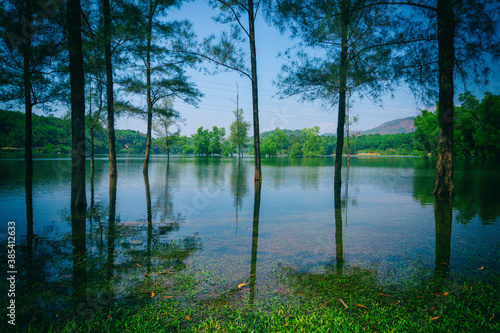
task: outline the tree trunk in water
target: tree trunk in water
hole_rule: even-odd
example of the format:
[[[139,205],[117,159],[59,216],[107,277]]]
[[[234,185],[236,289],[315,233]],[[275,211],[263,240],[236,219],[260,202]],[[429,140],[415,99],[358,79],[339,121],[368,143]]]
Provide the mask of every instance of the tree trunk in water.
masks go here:
[[[32,110],[31,87],[31,72],[30,68],[31,60],[31,38],[26,38],[26,42],[23,48],[23,72],[25,103],[25,181],[31,181],[33,173],[32,156]],[[26,0],[26,17],[30,23],[32,18],[31,11],[30,0]]]
[[[71,204],[72,208],[82,209],[86,207],[85,180],[85,108],[84,82],[83,61],[81,30],[81,6],[79,0],[69,0],[67,4],[67,21],[69,56],[70,81],[71,89],[71,112],[72,134],[72,169],[71,192]]]
[[[255,40],[254,13],[253,0],[248,0],[249,29],[250,50],[251,54],[251,67],[252,89],[253,117],[254,139],[254,147],[255,169],[254,180],[258,181],[262,180],[261,167],[260,140],[258,105],[258,95],[257,74],[256,51]]]
[[[73,272],[72,284],[73,288],[72,297],[75,305],[86,300],[86,287],[87,277],[86,270],[87,272],[86,259],[86,224],[85,207],[74,207],[71,209],[72,243],[72,274]]]
[[[434,191],[434,195],[450,197],[454,195],[453,174],[453,137],[454,115],[454,107],[453,103],[454,91],[453,73],[455,52],[454,51],[454,37],[455,21],[452,0],[438,0],[437,9],[438,28],[439,64],[439,131],[438,158],[436,170],[436,185]]]
[[[93,177],[94,173],[94,166],[95,168],[94,161],[94,126],[93,123],[90,127],[90,152],[91,158],[90,162],[91,172],[91,177]]]
[[[110,176],[109,185],[109,210],[108,229],[107,238],[108,236],[107,247],[108,252],[107,255],[107,262],[106,266],[107,272],[107,279],[110,280],[114,275],[115,248],[115,232],[116,210],[116,203],[117,181],[117,177]]]
[[[33,209],[32,182],[32,178],[28,179],[25,179],[25,192],[26,214],[26,262],[27,266],[26,273],[28,291],[32,292],[32,289],[35,284],[35,276],[33,266],[35,248],[34,247],[34,239],[33,216]]]
[[[147,268],[146,268],[148,275],[151,271],[151,252],[153,237],[152,213],[150,186],[149,180],[147,172],[143,173],[145,185],[146,194],[147,212],[147,219],[148,223],[147,236],[146,255],[147,259]]]
[[[143,168],[143,172],[144,174],[148,173],[148,168],[150,155],[151,143],[152,120],[152,108],[149,107],[149,93],[148,96],[148,108],[147,129],[147,136],[146,147],[145,158]]]
[[[435,275],[438,277],[447,277],[449,274],[450,252],[451,246],[452,216],[453,198],[436,196],[435,199],[434,210],[435,220],[436,242],[435,267]]]
[[[104,33],[105,37],[104,43],[105,55],[106,79],[107,110],[108,134],[109,156],[109,173],[111,177],[117,177],[116,154],[114,119],[114,106],[113,83],[112,57],[111,50],[111,16],[109,0],[103,0]]]
[[[340,79],[339,100],[337,135],[337,143],[335,160],[334,183],[340,185],[341,181],[342,158],[344,139],[344,132],[346,112],[346,102],[347,80],[347,58],[348,54],[347,41],[347,29],[349,17],[347,1],[343,0],[341,7],[342,12],[341,17],[341,22],[342,33],[341,40],[341,49],[340,70],[339,75]]]
[[[335,219],[335,233],[336,255],[336,269],[338,274],[342,274],[344,264],[343,245],[343,224],[342,220],[341,199],[341,183],[334,183],[334,197]]]
[[[262,181],[254,181],[254,198],[253,221],[251,261],[251,265],[249,283],[250,290],[249,293],[249,307],[253,310],[255,295],[255,289],[257,266],[257,251],[258,247],[259,227],[260,206],[261,196],[261,189]]]

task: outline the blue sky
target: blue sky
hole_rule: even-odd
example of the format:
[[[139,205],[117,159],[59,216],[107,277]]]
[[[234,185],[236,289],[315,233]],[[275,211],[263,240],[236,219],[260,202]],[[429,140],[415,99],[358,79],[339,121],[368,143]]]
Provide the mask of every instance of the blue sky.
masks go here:
[[[296,97],[280,99],[276,96],[277,90],[273,83],[281,69],[282,61],[277,55],[297,43],[279,33],[277,29],[267,24],[260,14],[256,22],[256,35],[259,95],[260,127],[261,132],[271,130],[277,127],[284,129],[301,129],[307,127],[320,126],[320,133],[335,133],[337,124],[337,110],[334,106],[328,111],[323,110],[320,103],[299,103]],[[210,76],[191,69],[188,74],[204,95],[197,108],[176,100],[174,106],[185,120],[185,124],[181,126],[181,135],[191,135],[201,126],[208,128],[214,126],[225,127],[227,132],[234,116],[232,112],[236,107],[237,83],[239,87],[239,101],[246,120],[252,121],[251,89],[250,80],[234,72],[228,72]],[[395,98],[387,96],[383,98],[382,107],[374,104],[368,99],[351,101],[351,115],[359,115],[359,122],[353,125],[352,130],[366,130],[377,126],[387,121],[417,115],[420,109],[431,107],[417,103],[412,94],[402,87],[394,92]],[[217,13],[205,2],[200,0],[184,4],[179,10],[172,11],[169,15],[169,19],[187,19],[192,22],[196,34],[201,38],[211,33],[229,29],[229,25],[216,24],[211,17]],[[122,117],[117,120],[116,125],[117,129],[133,129],[146,133],[146,122],[141,119]],[[497,75],[492,78],[489,86],[472,90],[479,99],[486,90],[496,94],[500,93],[500,67],[496,66],[492,69]],[[456,85],[456,97],[464,91],[463,86]],[[59,116],[67,112],[65,108],[54,115]],[[145,100],[138,103],[145,104]],[[35,113],[42,114],[41,110]]]
[[[290,40],[287,36],[281,35],[277,29],[267,24],[260,14],[256,23],[257,64],[258,68],[259,102],[260,128],[261,132],[272,130],[277,127],[289,129],[301,129],[307,127],[319,126],[321,133],[336,132],[337,120],[337,112],[335,107],[328,111],[323,110],[320,103],[299,103],[296,97],[281,99],[276,96],[277,90],[273,83],[281,69],[282,59],[278,57],[279,53],[294,45],[295,41]],[[239,88],[239,103],[244,112],[245,119],[252,122],[251,85],[249,79],[234,72],[226,72],[214,75],[207,75],[191,69],[188,73],[193,81],[204,95],[197,108],[187,105],[180,101],[175,102],[175,107],[186,121],[181,128],[181,134],[189,136],[201,126],[208,128],[214,126],[225,127],[228,132],[234,117],[232,113],[236,108],[237,84]],[[411,94],[402,89],[397,91],[395,99],[384,98],[383,109],[366,99],[362,101],[352,101],[351,115],[359,115],[359,123],[353,126],[353,129],[362,130],[373,128],[387,121],[416,115],[418,106]],[[184,4],[181,9],[168,15],[172,19],[190,19],[197,35],[201,38],[214,32],[229,28],[229,26],[216,23],[211,19],[216,13],[203,1]],[[117,128],[122,129],[130,128],[145,132],[147,127],[145,121],[132,118],[122,118],[117,121]]]
[[[260,14],[256,22],[256,34],[259,98],[260,128],[261,132],[273,129],[277,127],[289,129],[301,129],[305,127],[319,126],[321,133],[336,132],[337,120],[337,111],[335,106],[329,112],[321,108],[321,103],[299,103],[296,97],[280,99],[276,96],[277,90],[273,83],[281,69],[282,59],[277,55],[297,43],[280,34],[277,29],[267,24]],[[239,88],[239,102],[246,120],[252,120],[251,90],[250,80],[233,72],[221,73],[213,76],[190,70],[189,75],[204,95],[197,108],[175,101],[175,107],[186,121],[181,130],[182,135],[191,135],[198,127],[210,128],[214,126],[225,127],[228,132],[234,117],[232,113],[236,106],[237,83]],[[382,108],[366,98],[360,101],[353,99],[351,105],[351,115],[359,115],[359,122],[352,127],[353,130],[366,130],[377,126],[387,121],[416,115],[428,106],[417,103],[413,95],[407,89],[399,88],[394,92],[395,98],[388,96],[383,98]],[[214,32],[229,28],[229,26],[216,23],[211,19],[216,13],[203,1],[196,1],[182,5],[180,10],[171,13],[170,18],[190,20],[197,35],[201,38]],[[472,91],[480,98],[485,90],[500,94],[500,71],[498,66],[492,70],[499,74],[493,77],[489,86]],[[131,128],[146,132],[145,121],[130,118],[117,121],[117,128]],[[465,90],[457,85],[456,96]]]

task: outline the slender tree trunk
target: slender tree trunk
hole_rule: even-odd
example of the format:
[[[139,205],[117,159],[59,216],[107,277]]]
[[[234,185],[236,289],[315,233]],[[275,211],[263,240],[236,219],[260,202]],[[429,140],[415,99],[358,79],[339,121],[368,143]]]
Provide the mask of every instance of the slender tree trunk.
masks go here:
[[[455,21],[452,0],[438,0],[437,7],[438,30],[439,64],[439,131],[438,158],[436,170],[436,185],[434,191],[434,195],[445,196],[450,197],[454,195],[453,174],[453,137],[454,115],[454,107],[453,103],[454,91],[453,72],[455,55],[454,48],[454,41]]]
[[[91,177],[93,177],[94,172],[95,168],[94,159],[94,139],[95,133],[94,129],[94,125],[93,123],[90,127],[90,159],[91,159],[90,163],[91,173]]]
[[[347,104],[346,109],[346,115],[347,119],[346,124],[346,132],[347,146],[346,144],[347,150],[347,168],[349,168],[350,162],[350,132],[349,105],[348,107],[349,100],[347,100],[346,103]]]
[[[71,209],[72,243],[72,264],[73,280],[72,278],[73,291],[72,296],[74,300],[74,305],[86,300],[86,285],[87,279],[86,268],[87,270],[86,261],[86,224],[85,207],[74,207]]]
[[[436,196],[435,199],[434,210],[435,220],[436,242],[435,267],[435,275],[439,277],[447,277],[449,273],[450,253],[451,246],[450,248],[452,225],[452,216],[453,198]]]
[[[89,87],[89,101],[88,105],[89,109],[89,113],[88,117],[90,125],[89,127],[90,141],[90,161],[91,181],[91,208],[93,208],[93,186],[94,164],[94,131],[95,121],[93,121],[92,116],[92,85],[90,82]],[[98,115],[96,118],[96,122],[98,120],[97,119]]]
[[[256,51],[255,40],[255,30],[254,25],[255,21],[254,14],[253,0],[248,0],[249,29],[249,34],[251,58],[251,66],[252,88],[253,117],[254,139],[254,147],[255,169],[254,180],[258,181],[262,180],[261,167],[260,140],[259,122],[258,105],[258,96],[257,73]]]
[[[72,133],[72,170],[71,193],[71,207],[80,209],[86,207],[85,180],[85,108],[83,58],[81,32],[81,9],[80,0],[69,0],[67,4],[67,14],[69,58],[70,79],[71,91],[71,111]]]
[[[343,241],[343,224],[342,220],[341,199],[341,183],[334,183],[334,197],[335,219],[335,233],[336,255],[336,265],[337,273],[340,274],[342,273],[344,264]]]
[[[143,173],[146,174],[148,173],[149,160],[150,156],[152,128],[152,109],[153,107],[151,97],[151,50],[152,28],[152,14],[151,11],[148,24],[148,31],[146,51],[146,63],[147,95],[147,137],[145,157],[143,169]],[[150,1],[150,12],[152,9],[153,5],[151,0]]]
[[[347,81],[347,62],[348,50],[347,31],[349,19],[348,7],[347,0],[343,0],[341,6],[342,13],[341,16],[341,47],[340,70],[339,108],[338,111],[337,140],[335,163],[334,184],[341,184],[341,179],[342,157],[344,141],[344,132],[346,112],[346,103]]]
[[[249,305],[251,309],[253,309],[255,296],[255,289],[257,266],[257,252],[258,248],[259,226],[260,207],[261,195],[261,191],[262,181],[254,181],[254,198],[253,221],[252,243],[251,262],[251,266],[249,284],[250,289],[249,294]]]
[[[151,199],[150,188],[149,180],[147,172],[143,173],[145,185],[146,194],[147,214],[147,221],[148,223],[147,236],[146,254],[147,260],[147,273],[149,274],[151,271],[151,252],[153,237],[152,213]]]
[[[111,16],[109,0],[103,0],[104,33],[105,37],[104,44],[105,57],[106,77],[107,112],[109,156],[109,173],[111,177],[117,177],[116,154],[114,119],[114,103],[113,78],[111,43],[112,36],[111,29]]]
[[[31,38],[26,38],[26,42],[23,48],[23,64],[25,105],[25,176],[25,180],[28,181],[32,179],[33,172],[32,157],[32,107],[31,84],[31,71],[30,67],[31,61]],[[26,0],[26,17],[30,23],[32,18],[30,0]]]
[[[27,285],[28,291],[31,292],[33,287],[35,283],[34,279],[34,275],[33,262],[35,249],[34,246],[34,239],[33,216],[32,179],[25,179],[25,192],[26,214],[26,248],[26,263],[27,267],[26,271]]]
[[[117,181],[117,177],[110,176],[109,185],[109,209],[108,230],[107,237],[108,235],[107,247],[108,251],[107,256],[107,278],[110,280],[114,275],[115,248],[115,232],[116,210],[116,203]]]

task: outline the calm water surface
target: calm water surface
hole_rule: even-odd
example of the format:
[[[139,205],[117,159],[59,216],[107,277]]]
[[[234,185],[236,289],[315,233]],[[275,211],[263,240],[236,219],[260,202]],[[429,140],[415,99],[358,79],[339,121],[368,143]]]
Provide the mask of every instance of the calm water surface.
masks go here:
[[[70,159],[60,157],[35,159],[32,191],[32,222],[29,195],[23,179],[24,163],[17,155],[5,155],[0,162],[0,209],[2,213],[0,231],[3,239],[7,239],[7,221],[16,221],[17,258],[20,284],[38,279],[56,293],[67,294],[79,284],[88,285],[110,280],[116,298],[128,297],[132,285],[139,285],[143,276],[181,272],[204,277],[197,280],[195,291],[199,298],[214,297],[244,283],[251,283],[255,299],[266,299],[287,288],[279,284],[279,276],[284,268],[320,273],[332,267],[357,267],[373,270],[381,283],[399,285],[408,279],[419,279],[441,270],[453,277],[462,276],[478,279],[497,279],[500,272],[500,165],[482,161],[457,161],[455,176],[456,196],[452,203],[436,203],[432,194],[435,175],[435,162],[409,157],[354,157],[344,169],[339,208],[334,209],[333,158],[311,159],[291,159],[283,157],[263,160],[263,181],[260,193],[253,186],[253,158],[219,158],[171,157],[169,164],[163,156],[153,157],[147,179],[142,174],[143,156],[118,158],[119,176],[115,187],[109,182],[107,157],[99,157],[92,181],[88,170],[87,193],[87,210],[84,236],[73,226],[84,221],[72,219],[70,209]],[[88,259],[84,265],[75,253]]]

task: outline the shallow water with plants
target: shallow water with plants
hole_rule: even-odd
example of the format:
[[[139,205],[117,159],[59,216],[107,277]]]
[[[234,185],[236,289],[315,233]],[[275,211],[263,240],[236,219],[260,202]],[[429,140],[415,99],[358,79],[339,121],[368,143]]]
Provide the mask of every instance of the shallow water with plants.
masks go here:
[[[95,171],[87,174],[87,209],[84,215],[72,214],[70,208],[71,159],[62,155],[35,158],[33,183],[25,183],[22,156],[5,153],[0,161],[0,209],[3,213],[0,231],[5,244],[9,236],[8,221],[15,221],[15,297],[8,296],[9,281],[4,278],[0,285],[4,291],[3,308],[15,299],[15,327],[5,315],[0,327],[19,331],[162,332],[190,331],[209,332],[313,332],[500,331],[500,300],[497,292],[500,282],[500,164],[489,161],[457,161],[454,178],[457,195],[453,200],[436,200],[432,195],[435,179],[435,161],[409,157],[352,157],[344,162],[341,188],[333,188],[333,158],[269,158],[262,161],[263,179],[261,187],[253,183],[253,158],[208,158],[171,156],[168,162],[165,156],[153,156],[147,178],[142,173],[143,156],[121,156],[118,160],[118,178],[109,180],[107,156],[97,158]],[[3,259],[1,268],[4,272],[13,271]],[[7,260],[9,248],[4,246],[1,253]]]

